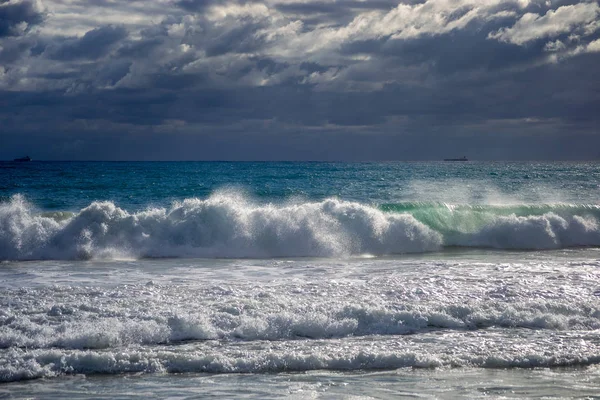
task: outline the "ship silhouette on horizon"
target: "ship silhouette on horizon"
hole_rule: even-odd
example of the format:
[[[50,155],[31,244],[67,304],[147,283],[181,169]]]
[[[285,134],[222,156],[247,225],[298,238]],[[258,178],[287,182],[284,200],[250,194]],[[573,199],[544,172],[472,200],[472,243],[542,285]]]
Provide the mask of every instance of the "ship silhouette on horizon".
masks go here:
[[[465,156],[461,157],[463,158],[449,158],[443,160],[445,161],[468,161],[467,157]]]

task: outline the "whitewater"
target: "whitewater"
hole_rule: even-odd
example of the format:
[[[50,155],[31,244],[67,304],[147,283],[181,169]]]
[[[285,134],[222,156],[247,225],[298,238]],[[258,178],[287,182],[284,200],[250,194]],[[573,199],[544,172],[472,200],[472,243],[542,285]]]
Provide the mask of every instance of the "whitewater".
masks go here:
[[[215,397],[280,398],[595,398],[600,392],[600,170],[595,163],[398,163],[369,164],[314,163],[0,163],[0,396],[15,398],[113,398],[192,398]]]
[[[186,199],[167,208],[153,208],[131,214],[110,202],[94,202],[77,213],[39,213],[18,194],[0,206],[0,260],[52,259],[85,259],[123,257],[145,258],[152,257],[210,257],[233,258],[305,257],[335,257],[366,254],[377,255],[429,252],[452,246],[509,249],[545,249],[600,245],[600,229],[598,223],[600,205],[555,205],[482,207],[423,204],[417,206],[387,205],[388,212],[367,205],[335,199],[282,205],[255,205],[236,192],[214,194],[207,199]],[[393,212],[394,208],[412,208],[410,212]]]

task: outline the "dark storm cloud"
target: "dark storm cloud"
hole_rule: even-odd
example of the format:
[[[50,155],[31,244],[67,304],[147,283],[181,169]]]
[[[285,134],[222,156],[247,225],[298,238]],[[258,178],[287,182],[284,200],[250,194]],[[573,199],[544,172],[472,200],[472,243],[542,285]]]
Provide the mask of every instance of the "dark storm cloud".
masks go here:
[[[116,43],[124,39],[127,35],[127,31],[124,27],[116,26],[105,26],[88,31],[83,37],[74,39],[68,39],[52,48],[48,49],[50,58],[57,60],[92,59],[97,59],[107,54]]]
[[[323,24],[328,24],[340,26],[350,23],[355,16],[362,12],[371,11],[387,11],[401,4],[420,4],[425,2],[425,0],[406,0],[402,1],[386,0],[360,1],[352,0],[345,0],[341,1],[319,2],[287,2],[274,5],[277,10],[292,17],[297,18],[303,21],[304,25],[310,28]]]
[[[32,118],[45,123],[63,120],[101,121],[106,120],[115,123],[139,126],[158,125],[169,119],[184,119],[191,122],[218,121],[213,115],[216,110],[229,108],[235,112],[235,107],[241,105],[235,99],[235,93],[226,91],[205,89],[201,93],[187,92],[177,92],[173,90],[155,89],[151,91],[144,89],[115,89],[110,91],[99,90],[68,94],[57,91],[40,94],[36,92],[0,92],[0,104],[3,108],[4,128],[11,120],[16,127],[20,123],[27,123]],[[244,116],[251,117],[248,111]]]
[[[201,12],[205,11],[209,7],[216,5],[223,4],[223,2],[219,0],[176,0],[175,4],[185,10],[191,12]],[[256,3],[260,3],[260,0],[236,0],[228,2],[231,4],[237,4]]]
[[[194,12],[201,11],[210,6],[214,4],[219,3],[215,0],[177,0],[176,4],[187,11]]]
[[[329,68],[329,67],[321,65],[317,63],[313,62],[302,62],[299,67],[302,70],[306,71],[310,74],[311,73],[317,72],[321,73],[325,72],[330,69]]]
[[[153,52],[157,48],[163,43],[162,39],[158,37],[154,37],[150,38],[145,38],[132,43],[128,43],[122,46],[118,51],[118,55],[123,57],[142,58]]]
[[[342,13],[346,10],[388,10],[393,8],[400,3],[396,1],[371,1],[367,2],[347,0],[349,1],[331,2],[327,3],[323,2],[309,2],[283,3],[276,6],[277,9],[283,12],[305,15],[308,14],[316,14],[320,13],[327,14],[335,14]]]
[[[256,31],[265,26],[265,25],[259,22],[249,21],[242,21],[239,25],[218,33],[211,37],[211,40],[207,43],[205,49],[207,56],[217,56],[232,52],[239,53],[247,53],[259,50],[264,45],[264,41],[258,38],[253,35]]]
[[[35,32],[21,29],[21,36],[0,37],[0,135],[4,145],[0,157],[29,153],[27,137],[41,141],[39,158],[176,159],[439,159],[450,153],[477,154],[479,158],[592,158],[600,155],[589,146],[578,146],[579,140],[598,144],[600,85],[596,71],[600,61],[600,10],[595,2],[557,1],[391,1],[222,2],[197,0],[109,2],[105,0],[48,2],[47,6],[72,18],[81,7],[101,7],[103,22],[90,27],[90,19],[82,17],[73,34],[61,34],[59,19],[50,19]]]
[[[20,2],[11,2],[7,0],[0,0],[0,38],[7,36],[17,36],[22,34],[32,26],[40,23],[43,21],[44,15],[35,1],[29,1],[25,0]]]
[[[13,106],[13,112],[34,115],[49,106],[54,105],[64,112],[64,118],[85,120],[102,119],[135,125],[158,125],[169,119],[183,120],[189,123],[210,122],[221,122],[225,125],[248,119],[276,119],[282,123],[314,127],[329,124],[346,126],[383,124],[387,118],[400,116],[414,119],[415,124],[426,123],[430,125],[458,124],[505,118],[559,118],[575,122],[584,120],[593,121],[597,118],[593,111],[600,106],[600,98],[597,94],[597,85],[590,85],[595,75],[593,66],[600,62],[600,54],[596,53],[579,57],[567,65],[545,65],[515,73],[496,76],[462,77],[450,79],[431,87],[402,84],[390,84],[380,91],[339,93],[326,91],[316,92],[309,86],[288,84],[255,88],[185,90],[197,84],[182,76],[179,84],[174,76],[153,77],[166,80],[152,89],[96,91],[70,95],[56,92],[40,96],[34,92],[27,94],[4,93],[3,107]],[[262,60],[266,68],[277,68],[275,64]],[[571,73],[574,77],[568,81],[559,78]],[[62,118],[54,113],[51,118]]]
[[[8,38],[3,40],[2,45],[2,49],[0,49],[0,64],[4,65],[8,65],[14,62],[19,59],[30,49],[33,44],[31,41],[17,40],[13,38]]]
[[[132,62],[125,60],[116,60],[111,63],[101,70],[97,76],[97,80],[101,85],[108,86],[113,86],[129,73],[131,68]]]

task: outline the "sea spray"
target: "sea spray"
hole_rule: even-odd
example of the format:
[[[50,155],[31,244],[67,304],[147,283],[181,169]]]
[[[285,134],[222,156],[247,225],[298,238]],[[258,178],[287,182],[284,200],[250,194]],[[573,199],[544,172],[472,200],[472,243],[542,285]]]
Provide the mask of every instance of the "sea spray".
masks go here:
[[[174,202],[169,208],[157,207],[131,213],[108,201],[97,201],[75,213],[40,213],[20,195],[0,204],[0,260],[55,259],[94,259],[166,257],[239,258],[302,257],[338,257],[367,254],[374,255],[431,252],[446,246],[478,247],[504,249],[548,249],[600,245],[599,206],[583,204],[491,205],[455,205],[431,202],[387,204],[376,206],[332,198],[321,201],[300,201],[278,204],[253,202],[241,194],[233,191],[217,192],[205,199],[192,198]]]
[[[40,215],[18,195],[0,208],[0,259],[40,259],[109,258],[115,255],[139,257],[174,257],[185,256],[208,257],[290,257],[314,256],[326,257],[368,253],[383,254],[433,251],[439,249],[442,242],[441,236],[408,214],[385,213],[378,209],[357,203],[333,199],[317,202],[281,205],[255,205],[241,196],[218,193],[206,199],[188,199],[175,203],[169,208],[156,208],[131,214],[110,202],[94,202],[68,220],[58,220]]]

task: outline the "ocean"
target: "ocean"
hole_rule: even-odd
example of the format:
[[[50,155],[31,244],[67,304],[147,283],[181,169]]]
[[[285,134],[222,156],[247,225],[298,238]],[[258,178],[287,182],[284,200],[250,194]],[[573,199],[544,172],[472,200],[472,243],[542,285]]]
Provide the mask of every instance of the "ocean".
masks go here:
[[[0,397],[13,399],[166,398],[295,398],[299,399],[472,398],[600,398],[600,163],[414,162],[383,163],[209,162],[34,162],[0,164]]]

